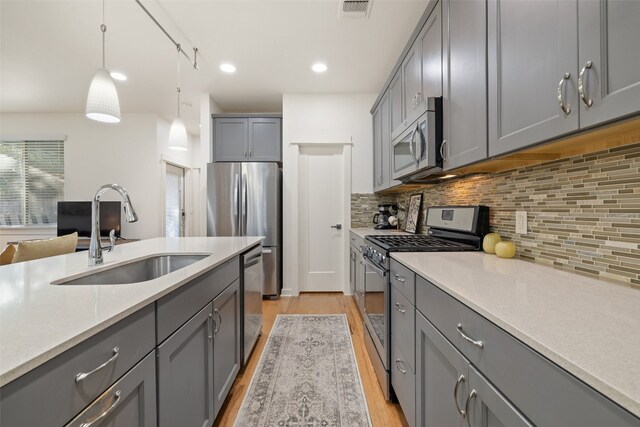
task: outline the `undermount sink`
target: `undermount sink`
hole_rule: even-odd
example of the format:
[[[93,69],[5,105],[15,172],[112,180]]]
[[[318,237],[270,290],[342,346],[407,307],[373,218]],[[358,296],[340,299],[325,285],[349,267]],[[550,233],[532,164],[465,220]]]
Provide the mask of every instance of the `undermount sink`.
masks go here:
[[[155,279],[176,271],[188,266],[209,256],[209,254],[166,254],[162,255],[156,255],[134,261],[106,269],[74,279],[64,279],[57,281],[51,283],[55,285],[95,285],[106,284],[110,285],[119,284],[127,284],[143,282]]]

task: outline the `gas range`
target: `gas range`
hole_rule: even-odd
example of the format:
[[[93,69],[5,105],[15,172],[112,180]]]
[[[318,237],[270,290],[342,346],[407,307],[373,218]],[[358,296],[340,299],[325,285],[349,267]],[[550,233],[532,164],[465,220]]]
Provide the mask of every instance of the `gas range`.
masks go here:
[[[489,210],[487,206],[454,206],[430,207],[427,211],[426,224],[429,228],[427,235],[367,235],[366,240],[370,245],[362,247],[363,256],[379,267],[385,270],[389,269],[389,254],[393,252],[434,252],[457,251],[472,251],[481,249],[482,239],[489,231]]]

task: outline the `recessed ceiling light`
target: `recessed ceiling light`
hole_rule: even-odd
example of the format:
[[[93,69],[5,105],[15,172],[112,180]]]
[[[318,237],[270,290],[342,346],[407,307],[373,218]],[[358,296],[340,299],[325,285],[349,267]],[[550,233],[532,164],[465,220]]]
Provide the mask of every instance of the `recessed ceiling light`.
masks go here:
[[[326,71],[327,71],[328,68],[326,64],[322,63],[316,63],[312,65],[312,70],[317,73],[322,73]]]
[[[236,71],[236,67],[233,65],[229,63],[224,63],[220,65],[220,70],[221,70],[226,73],[233,73]]]
[[[110,74],[113,79],[121,81],[125,81],[127,80],[127,76],[120,72],[111,72]]]

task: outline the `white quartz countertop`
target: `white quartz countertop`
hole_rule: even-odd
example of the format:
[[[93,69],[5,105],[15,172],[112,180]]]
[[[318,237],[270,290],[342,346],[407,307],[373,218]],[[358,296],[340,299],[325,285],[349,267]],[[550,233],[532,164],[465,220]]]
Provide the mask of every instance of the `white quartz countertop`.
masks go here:
[[[517,259],[501,259],[493,255],[465,252],[441,253],[393,253],[392,257],[571,373],[636,415],[640,415],[640,290],[605,282]]]
[[[210,270],[262,241],[263,237],[193,237],[189,238],[157,238],[116,246],[112,252],[104,253],[104,265],[97,267],[88,267],[88,254],[84,252],[48,258],[0,267],[0,387],[8,383],[179,287],[205,272]],[[211,254],[204,259],[181,269],[156,279],[136,284],[104,285],[51,285],[52,281],[74,276],[81,276],[90,271],[99,271],[130,260],[156,254]]]
[[[380,229],[376,229],[372,227],[359,227],[357,228],[351,228],[350,231],[363,238],[368,235],[408,235],[412,234],[401,230],[393,229],[382,230]]]

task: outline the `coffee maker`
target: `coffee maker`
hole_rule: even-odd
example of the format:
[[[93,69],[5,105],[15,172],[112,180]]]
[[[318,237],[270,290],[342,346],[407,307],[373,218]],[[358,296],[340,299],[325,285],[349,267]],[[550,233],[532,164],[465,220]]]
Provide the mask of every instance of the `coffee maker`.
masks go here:
[[[374,228],[377,229],[395,229],[397,225],[391,225],[388,219],[392,216],[397,215],[398,209],[397,204],[378,204],[378,213],[375,214],[373,218],[373,223],[376,224]]]

